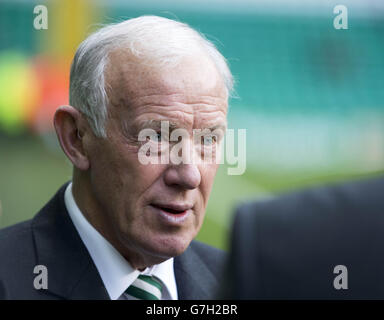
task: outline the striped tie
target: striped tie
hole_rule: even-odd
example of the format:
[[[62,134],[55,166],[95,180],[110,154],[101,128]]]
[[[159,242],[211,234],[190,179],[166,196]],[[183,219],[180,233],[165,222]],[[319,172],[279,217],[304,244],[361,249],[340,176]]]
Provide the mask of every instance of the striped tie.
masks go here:
[[[138,277],[132,284],[125,292],[127,294],[137,299],[142,300],[161,300],[161,293],[162,285],[160,281],[156,277],[152,276],[143,275],[139,275]]]

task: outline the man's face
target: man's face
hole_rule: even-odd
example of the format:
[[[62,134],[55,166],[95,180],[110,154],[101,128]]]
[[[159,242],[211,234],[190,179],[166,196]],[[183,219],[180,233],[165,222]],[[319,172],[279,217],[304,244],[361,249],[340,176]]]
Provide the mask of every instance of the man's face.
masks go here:
[[[197,234],[202,224],[209,196],[218,166],[215,162],[195,164],[140,164],[138,154],[143,142],[137,141],[140,130],[150,128],[159,131],[159,121],[169,121],[174,127],[186,129],[191,139],[184,145],[194,158],[201,156],[202,146],[194,141],[192,135],[194,129],[226,127],[227,94],[223,83],[211,60],[203,55],[184,59],[176,68],[163,68],[140,64],[127,58],[126,54],[117,51],[111,54],[106,74],[109,102],[108,110],[109,116],[106,126],[107,139],[94,138],[89,142],[88,155],[90,162],[90,176],[92,195],[102,216],[98,217],[104,233],[112,242],[121,244],[126,252],[134,252],[144,256],[158,257],[159,261],[182,253]]]

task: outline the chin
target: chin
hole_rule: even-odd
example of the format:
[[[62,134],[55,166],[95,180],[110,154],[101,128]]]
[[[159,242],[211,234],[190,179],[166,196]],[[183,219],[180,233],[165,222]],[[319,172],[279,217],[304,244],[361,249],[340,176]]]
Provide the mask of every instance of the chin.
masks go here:
[[[155,256],[161,257],[163,259],[168,259],[182,254],[188,247],[192,239],[191,237],[173,236],[163,236],[161,237],[155,238],[150,242],[146,244],[148,253],[149,253]]]

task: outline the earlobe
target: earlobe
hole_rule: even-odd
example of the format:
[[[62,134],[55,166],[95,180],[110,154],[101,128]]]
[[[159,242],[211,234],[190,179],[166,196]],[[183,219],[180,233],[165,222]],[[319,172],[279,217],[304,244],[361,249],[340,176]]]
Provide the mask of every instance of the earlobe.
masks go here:
[[[89,170],[89,160],[85,151],[83,138],[84,134],[84,129],[82,125],[84,121],[80,112],[71,106],[60,106],[56,111],[54,118],[54,126],[61,147],[68,158],[73,164],[77,168],[80,170]]]

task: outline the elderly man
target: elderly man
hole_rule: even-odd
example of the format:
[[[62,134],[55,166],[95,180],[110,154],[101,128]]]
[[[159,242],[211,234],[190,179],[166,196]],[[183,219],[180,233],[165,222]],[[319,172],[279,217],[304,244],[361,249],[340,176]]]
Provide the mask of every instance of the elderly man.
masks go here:
[[[54,120],[56,132],[62,149],[73,165],[73,181],[65,184],[39,213],[31,220],[0,231],[0,298],[13,299],[206,299],[214,297],[220,281],[224,257],[223,252],[193,240],[201,227],[218,164],[213,162],[200,161],[207,149],[217,148],[218,139],[210,139],[208,144],[192,137],[194,129],[225,129],[228,96],[232,86],[232,77],[224,58],[211,43],[185,24],[164,18],[152,16],[144,16],[105,27],[88,37],[79,47],[72,63],[70,81],[70,105],[58,108]],[[169,126],[171,132],[180,128],[191,135],[182,141],[182,153],[188,153],[193,162],[142,162],[139,156],[144,145],[151,143],[159,153],[149,151],[149,159],[170,150],[162,147],[172,145],[161,129],[164,122]],[[158,135],[157,139],[139,140],[142,131],[150,128]]]

